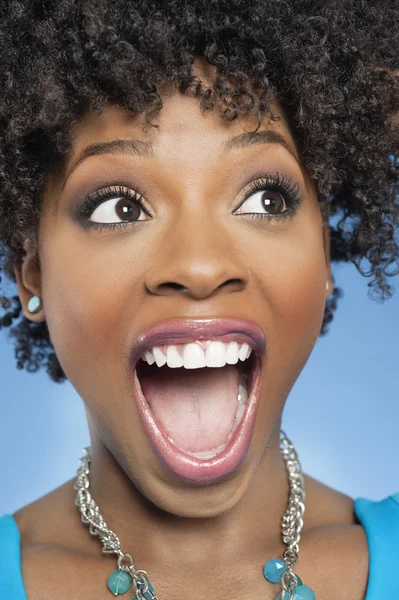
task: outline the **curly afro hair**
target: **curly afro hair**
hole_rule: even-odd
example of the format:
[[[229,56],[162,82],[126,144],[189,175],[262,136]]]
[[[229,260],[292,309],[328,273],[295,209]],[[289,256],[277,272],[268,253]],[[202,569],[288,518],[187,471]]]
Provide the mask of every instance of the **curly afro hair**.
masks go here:
[[[277,99],[289,121],[303,161],[314,183],[324,218],[330,226],[332,262],[351,261],[362,275],[369,277],[372,296],[380,302],[393,294],[386,278],[398,273],[398,243],[395,239],[398,222],[399,125],[395,116],[399,111],[399,5],[397,0],[232,0],[29,0],[1,0],[0,13],[0,270],[15,284],[14,266],[23,260],[25,238],[37,240],[41,209],[41,197],[47,175],[62,166],[71,147],[70,129],[89,109],[100,115],[106,101],[117,103],[128,111],[144,113],[149,126],[162,107],[162,89],[170,85],[197,98],[203,110],[217,110],[222,118],[232,120],[252,110],[259,121],[263,112],[273,118],[271,103]],[[19,297],[2,295],[0,301],[5,313],[0,319],[0,328],[14,325],[8,333],[15,338],[17,367],[36,372],[43,365],[53,381],[61,382],[67,378],[55,354],[46,322],[35,323],[24,317]],[[193,72],[193,61],[200,56],[216,67],[214,83],[206,87]],[[324,335],[343,290],[337,287],[327,300],[320,335]]]

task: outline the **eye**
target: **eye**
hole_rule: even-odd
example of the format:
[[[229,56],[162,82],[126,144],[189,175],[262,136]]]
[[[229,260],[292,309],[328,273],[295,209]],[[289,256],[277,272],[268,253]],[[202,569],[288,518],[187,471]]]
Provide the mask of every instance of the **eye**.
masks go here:
[[[263,190],[253,193],[246,199],[240,207],[242,209],[244,205],[246,210],[240,210],[237,214],[259,213],[266,210],[268,214],[272,215],[275,214],[281,214],[287,210],[286,202],[280,193],[272,190]]]
[[[285,219],[294,215],[303,198],[303,194],[300,193],[299,185],[287,176],[283,176],[278,173],[271,175],[267,175],[263,178],[253,181],[250,185],[244,200],[234,214],[249,215],[254,218],[264,218],[272,220]]]
[[[100,223],[111,223],[115,221],[115,215],[122,220],[134,221],[145,220],[143,208],[138,201],[119,197],[120,198],[113,198],[101,203],[94,211],[89,220]]]
[[[91,194],[87,195],[83,203],[78,210],[80,215],[85,218],[83,223],[87,227],[95,227],[99,229],[128,225],[151,218],[149,211],[146,207],[144,199],[141,195],[125,186],[116,185],[111,187],[103,188]]]

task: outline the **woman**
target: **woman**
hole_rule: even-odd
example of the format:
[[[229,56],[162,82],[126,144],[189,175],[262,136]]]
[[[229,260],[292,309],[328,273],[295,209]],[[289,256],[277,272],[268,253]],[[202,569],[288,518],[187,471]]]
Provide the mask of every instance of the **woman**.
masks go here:
[[[294,448],[280,429],[284,404],[319,335],[325,334],[341,291],[335,287],[330,262],[351,260],[384,298],[391,294],[387,276],[397,271],[398,165],[394,157],[399,145],[398,7],[388,2],[286,2],[201,0],[194,2],[89,1],[31,2],[21,0],[1,9],[1,185],[0,218],[4,273],[18,285],[18,298],[3,297],[2,327],[12,326],[19,368],[46,368],[52,381],[70,381],[84,401],[92,441],[76,477],[39,500],[0,520],[0,597],[14,600],[54,598],[108,598],[111,594],[140,599],[198,600],[206,597],[298,600],[347,598],[373,600],[393,596],[398,586],[387,565],[399,548],[399,497],[393,493],[381,502],[350,498],[303,474]],[[343,216],[334,228],[328,221],[332,215]]]

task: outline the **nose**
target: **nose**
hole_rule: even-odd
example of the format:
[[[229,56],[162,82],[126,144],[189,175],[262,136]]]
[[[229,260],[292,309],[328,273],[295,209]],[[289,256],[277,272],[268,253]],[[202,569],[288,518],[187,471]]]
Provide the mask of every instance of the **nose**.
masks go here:
[[[201,225],[198,220],[192,226],[186,221],[179,225],[175,224],[164,237],[162,241],[158,239],[156,255],[154,259],[155,266],[151,267],[146,274],[145,281],[147,290],[152,294],[165,296],[182,295],[198,300],[203,300],[218,294],[243,291],[248,285],[249,273],[247,268],[240,258],[239,249],[232,238],[232,234],[225,231],[224,227],[209,224],[209,218],[207,223]]]

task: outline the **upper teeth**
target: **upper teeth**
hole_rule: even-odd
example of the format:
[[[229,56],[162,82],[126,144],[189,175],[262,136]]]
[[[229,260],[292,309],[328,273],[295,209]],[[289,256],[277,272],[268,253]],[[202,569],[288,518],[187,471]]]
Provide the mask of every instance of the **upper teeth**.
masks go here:
[[[158,367],[163,367],[166,363],[169,368],[176,368],[183,367],[187,369],[195,369],[205,367],[222,367],[228,364],[236,364],[239,360],[243,361],[250,357],[252,350],[247,343],[240,343],[234,342],[224,343],[220,341],[197,341],[186,344],[158,346],[153,348],[145,353],[141,358],[150,365],[156,363]]]

